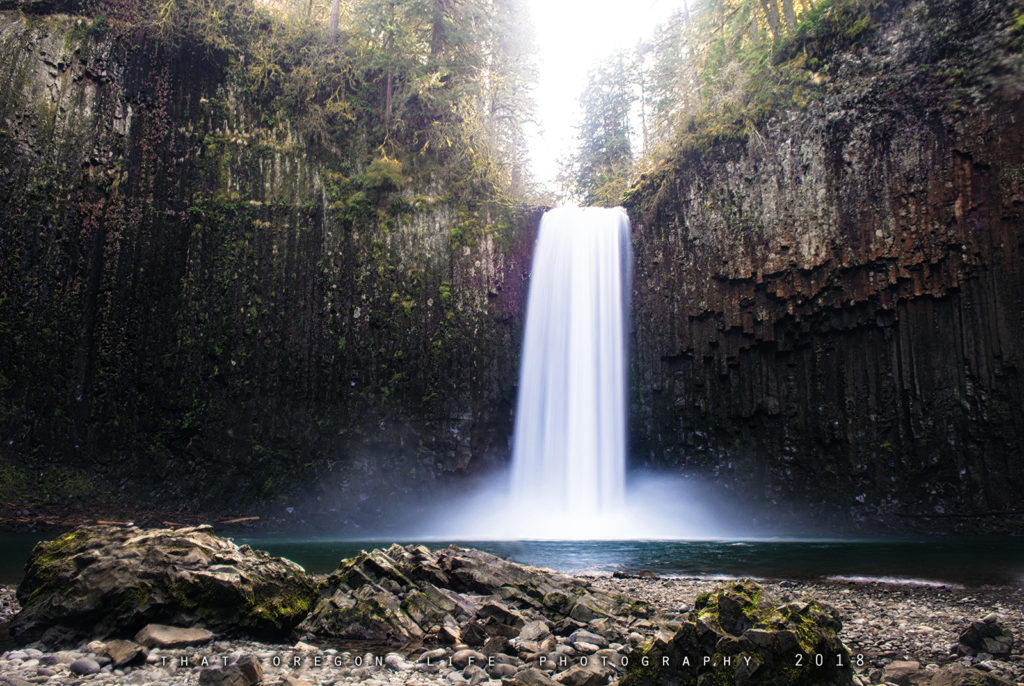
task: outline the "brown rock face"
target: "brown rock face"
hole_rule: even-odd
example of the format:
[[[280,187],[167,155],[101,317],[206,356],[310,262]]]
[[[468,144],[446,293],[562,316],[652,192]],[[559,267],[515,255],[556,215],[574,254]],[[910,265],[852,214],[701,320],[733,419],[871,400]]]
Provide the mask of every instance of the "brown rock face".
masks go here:
[[[643,460],[710,477],[771,512],[772,519],[812,512],[842,524],[1010,529],[1024,481],[1024,416],[1020,373],[1024,362],[1024,288],[1021,257],[1024,234],[1024,103],[1009,4],[899,2],[877,16],[874,38],[856,52],[839,54],[826,66],[831,80],[807,107],[777,115],[743,142],[720,143],[685,155],[674,166],[644,180],[629,202],[635,243],[633,397],[631,441]]]

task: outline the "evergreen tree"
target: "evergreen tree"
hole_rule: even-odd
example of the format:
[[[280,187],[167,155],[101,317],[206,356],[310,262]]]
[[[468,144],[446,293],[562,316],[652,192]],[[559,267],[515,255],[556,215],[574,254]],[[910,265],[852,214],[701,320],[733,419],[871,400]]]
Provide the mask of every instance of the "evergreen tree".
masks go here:
[[[591,72],[587,86],[580,99],[583,115],[579,130],[580,148],[571,163],[571,176],[577,193],[585,204],[617,205],[628,185],[633,161],[630,119],[631,110],[635,97],[628,64],[630,59],[626,54],[620,53],[613,58],[603,63]]]

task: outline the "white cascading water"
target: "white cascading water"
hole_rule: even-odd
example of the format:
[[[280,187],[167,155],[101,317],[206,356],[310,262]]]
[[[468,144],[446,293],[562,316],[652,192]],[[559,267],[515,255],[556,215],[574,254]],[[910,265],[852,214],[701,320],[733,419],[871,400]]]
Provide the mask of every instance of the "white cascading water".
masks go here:
[[[565,207],[551,210],[543,215],[533,258],[519,380],[510,483],[498,478],[449,503],[417,535],[452,540],[546,539],[555,540],[702,538],[710,532],[709,508],[695,488],[668,474],[635,474],[628,485],[626,475],[627,413],[626,368],[632,255],[629,220],[623,209]]]
[[[562,207],[546,212],[542,219],[532,265],[520,375],[512,459],[512,498],[528,521],[549,530],[553,522],[594,523],[623,506],[626,468],[626,345],[631,269],[630,226],[624,209]]]

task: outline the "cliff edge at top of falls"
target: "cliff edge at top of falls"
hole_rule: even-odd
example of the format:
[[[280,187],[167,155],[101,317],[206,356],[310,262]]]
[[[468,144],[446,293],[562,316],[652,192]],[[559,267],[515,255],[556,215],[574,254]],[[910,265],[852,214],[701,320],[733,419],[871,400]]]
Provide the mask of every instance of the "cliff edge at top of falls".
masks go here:
[[[680,139],[676,154],[635,188],[627,203],[633,221],[636,262],[634,289],[631,442],[639,461],[671,466],[712,479],[764,512],[763,522],[825,521],[837,527],[1010,532],[1023,532],[1019,494],[1024,486],[1024,387],[1024,287],[1021,258],[1024,227],[1024,77],[1019,5],[991,0],[922,2],[862,3],[862,34],[852,46],[830,55],[807,85],[808,103],[779,109],[759,123],[749,120],[694,128]]]

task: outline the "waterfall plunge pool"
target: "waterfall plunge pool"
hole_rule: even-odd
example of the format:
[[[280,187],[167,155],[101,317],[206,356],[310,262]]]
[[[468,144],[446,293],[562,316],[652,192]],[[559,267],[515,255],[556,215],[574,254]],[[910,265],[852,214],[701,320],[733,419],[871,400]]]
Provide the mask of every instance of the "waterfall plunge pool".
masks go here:
[[[976,586],[990,584],[1024,586],[1024,539],[884,539],[846,540],[838,539],[804,540],[756,539],[748,540],[654,541],[636,540],[526,541],[424,541],[431,549],[453,544],[478,548],[521,563],[572,573],[590,574],[635,573],[646,570],[661,576],[784,578],[806,580],[838,577],[854,580],[906,581]],[[292,559],[311,571],[326,572],[333,570],[340,559],[377,547],[387,547],[391,541],[333,541],[310,539],[238,538],[243,542]]]
[[[546,567],[565,572],[594,574],[635,573],[646,570],[661,576],[724,578],[743,577],[802,580],[839,579],[976,586],[987,585],[1009,585],[1024,587],[1024,539],[986,538],[893,539],[782,539],[651,541],[637,540],[617,541],[397,541],[402,544],[421,542],[433,549],[452,544],[474,547],[526,564]],[[328,573],[337,567],[339,561],[363,550],[390,546],[392,540],[349,540],[291,535],[245,535],[234,536],[235,541],[291,559],[313,573]],[[32,547],[36,541],[56,536],[58,532],[47,534],[0,534],[0,583],[17,583]]]

